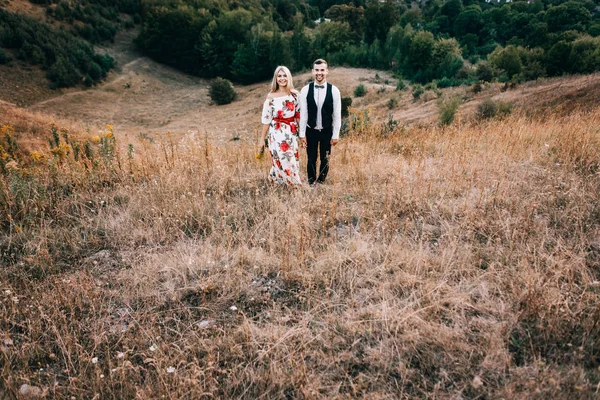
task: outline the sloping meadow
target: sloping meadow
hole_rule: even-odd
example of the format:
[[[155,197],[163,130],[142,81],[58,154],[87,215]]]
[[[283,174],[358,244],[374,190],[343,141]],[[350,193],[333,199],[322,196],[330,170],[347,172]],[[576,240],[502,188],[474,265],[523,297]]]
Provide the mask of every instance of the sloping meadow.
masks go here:
[[[252,398],[508,398],[590,398],[597,394],[600,381],[600,226],[599,181],[600,109],[558,117],[513,115],[504,119],[446,127],[377,125],[360,115],[353,118],[349,132],[334,149],[329,183],[292,190],[267,184],[268,159],[256,159],[254,149],[235,142],[217,146],[204,138],[177,140],[168,134],[144,136],[128,147],[109,126],[98,136],[78,140],[59,127],[48,133],[51,150],[32,154],[4,145],[0,204],[3,212],[0,282],[0,389],[9,393],[36,388],[51,398]]]

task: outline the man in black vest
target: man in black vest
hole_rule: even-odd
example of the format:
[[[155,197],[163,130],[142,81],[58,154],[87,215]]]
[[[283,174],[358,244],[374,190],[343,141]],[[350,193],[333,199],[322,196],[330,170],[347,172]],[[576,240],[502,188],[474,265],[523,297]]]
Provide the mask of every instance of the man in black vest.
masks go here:
[[[328,68],[327,62],[322,59],[318,59],[313,63],[312,74],[314,81],[307,85],[301,90],[300,101],[301,112],[300,125],[300,144],[307,149],[307,172],[309,184],[322,183],[326,180],[329,169],[329,157],[331,153],[331,147],[338,143],[341,124],[341,104],[340,93],[337,87],[327,82]],[[318,156],[320,160],[320,166],[318,176],[316,165]]]

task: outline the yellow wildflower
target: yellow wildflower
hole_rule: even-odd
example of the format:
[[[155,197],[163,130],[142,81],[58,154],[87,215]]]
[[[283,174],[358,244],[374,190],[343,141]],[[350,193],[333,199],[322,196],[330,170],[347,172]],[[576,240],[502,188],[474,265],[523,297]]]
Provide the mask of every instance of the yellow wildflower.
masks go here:
[[[106,133],[105,136],[105,137],[109,139],[113,138],[114,134],[113,136],[113,133],[110,131]]]
[[[99,136],[95,136],[91,138],[92,142],[97,143],[101,142],[100,141],[100,137]]]
[[[15,130],[14,129],[12,126],[8,125],[2,125],[0,128],[0,132],[1,134],[10,133],[10,132]]]
[[[43,153],[36,151],[31,151],[30,154],[30,159],[31,157],[32,161],[37,162],[45,159],[45,155]]]
[[[108,124],[107,123],[106,128],[107,130],[111,132],[114,130],[112,125]]]
[[[71,146],[67,144],[61,143],[60,145],[51,150],[51,152],[62,160],[64,160],[64,158],[71,153]]]

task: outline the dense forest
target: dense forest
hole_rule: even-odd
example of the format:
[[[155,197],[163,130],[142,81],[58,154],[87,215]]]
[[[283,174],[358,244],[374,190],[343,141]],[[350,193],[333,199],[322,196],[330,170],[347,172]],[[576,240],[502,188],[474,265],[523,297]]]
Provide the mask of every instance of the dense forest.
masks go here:
[[[102,55],[95,52],[91,44],[114,40],[115,35],[119,29],[128,29],[141,21],[139,0],[83,0],[77,1],[29,0],[33,3],[44,6],[47,19],[43,21],[34,18],[0,9],[0,64],[8,64],[15,58],[33,65],[39,65],[47,71],[47,76],[53,87],[68,87],[82,83],[90,86],[100,81],[114,65],[114,60],[107,54]]]
[[[430,0],[419,4],[400,1],[343,1],[239,0],[235,1],[213,0],[156,0],[142,2],[142,29],[138,39],[139,46],[153,58],[200,76],[213,77],[218,75],[247,83],[269,78],[275,65],[284,64],[297,71],[309,67],[312,59],[325,56],[331,64],[388,69],[407,79],[422,83],[437,80],[438,86],[450,86],[477,80],[527,80],[570,73],[588,73],[600,69],[600,6],[589,0],[546,0],[503,2],[492,2],[472,0]]]
[[[192,74],[209,78],[221,76],[244,84],[268,79],[276,65],[287,65],[294,71],[305,70],[316,57],[326,57],[331,64],[392,70],[400,77],[422,83],[435,80],[440,87],[456,85],[482,80],[519,81],[572,73],[589,73],[600,69],[600,2],[588,0],[481,1],[477,0],[380,1],[298,0],[87,0],[80,2],[64,0],[30,0],[46,4],[48,15],[59,20],[75,21],[73,32],[90,41],[112,40],[117,29],[141,22],[141,30],[136,42],[143,52],[154,59]],[[0,47],[9,47],[4,19],[0,13]],[[130,14],[124,21],[122,14]]]

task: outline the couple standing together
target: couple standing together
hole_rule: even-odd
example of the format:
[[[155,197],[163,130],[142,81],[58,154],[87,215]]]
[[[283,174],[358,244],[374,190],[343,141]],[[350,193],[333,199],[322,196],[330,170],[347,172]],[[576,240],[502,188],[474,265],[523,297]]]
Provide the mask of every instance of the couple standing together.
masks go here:
[[[282,66],[276,67],[270,92],[264,104],[262,115],[262,144],[267,147],[273,162],[268,177],[271,182],[293,186],[301,185],[298,147],[307,148],[307,174],[309,184],[322,183],[326,180],[329,169],[329,158],[332,146],[337,145],[341,124],[341,100],[338,88],[327,82],[328,66],[326,60],[318,59],[313,63],[312,71],[313,81],[302,89],[300,93],[294,89],[292,76],[288,68]],[[317,158],[320,163],[317,173]]]

